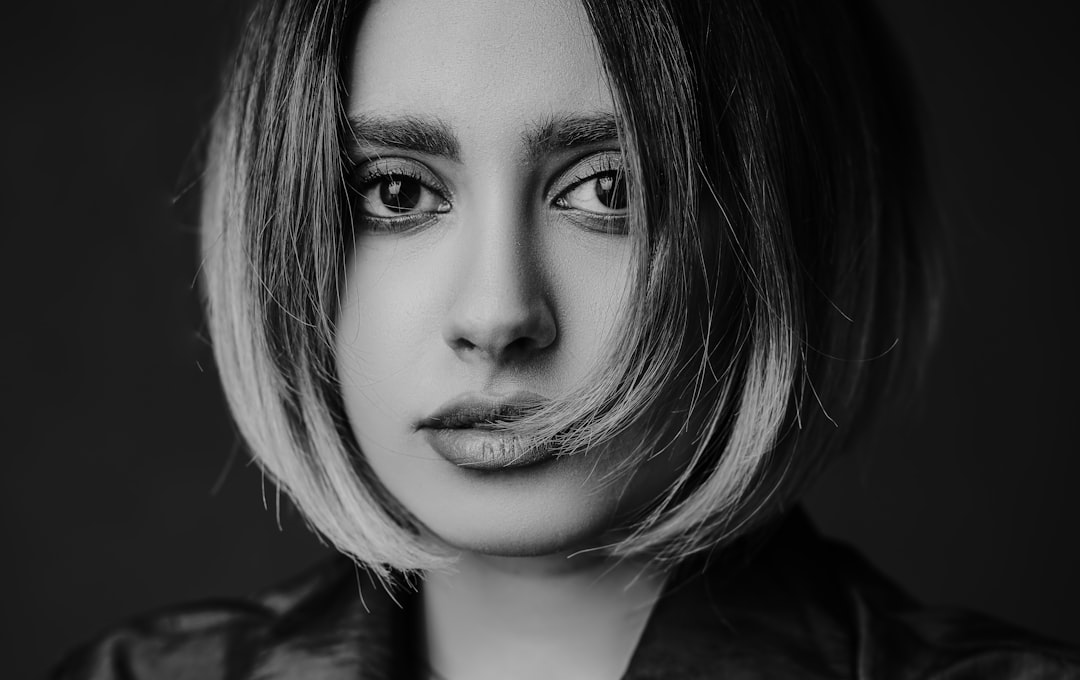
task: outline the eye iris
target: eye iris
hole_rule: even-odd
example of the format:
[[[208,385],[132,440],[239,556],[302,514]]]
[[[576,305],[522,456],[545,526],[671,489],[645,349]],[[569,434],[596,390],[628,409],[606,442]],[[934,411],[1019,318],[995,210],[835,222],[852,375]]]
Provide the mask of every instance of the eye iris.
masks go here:
[[[422,183],[412,178],[392,175],[381,181],[379,189],[380,201],[389,209],[396,212],[407,212],[415,209],[419,203],[422,191]]]
[[[614,174],[606,174],[599,177],[595,180],[596,184],[595,189],[597,198],[604,207],[614,210],[622,210],[626,208],[626,197],[625,184],[621,177]]]

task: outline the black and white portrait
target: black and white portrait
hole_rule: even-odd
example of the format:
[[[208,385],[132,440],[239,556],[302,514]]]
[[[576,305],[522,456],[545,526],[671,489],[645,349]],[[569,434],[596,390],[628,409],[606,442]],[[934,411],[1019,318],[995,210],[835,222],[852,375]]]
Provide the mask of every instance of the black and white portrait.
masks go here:
[[[257,0],[21,6],[5,24],[4,182],[6,414],[4,676],[71,680],[276,679],[569,680],[751,678],[1080,678],[1080,507],[1075,436],[1077,272],[1077,9],[1065,2],[944,4],[879,0]]]

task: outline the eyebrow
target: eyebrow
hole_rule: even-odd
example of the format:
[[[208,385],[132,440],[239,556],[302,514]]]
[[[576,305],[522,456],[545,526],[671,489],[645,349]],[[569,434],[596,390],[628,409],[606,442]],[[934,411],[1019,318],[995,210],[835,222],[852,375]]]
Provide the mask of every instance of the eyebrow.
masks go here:
[[[362,114],[349,116],[349,127],[356,146],[371,146],[412,150],[432,156],[443,156],[456,161],[460,160],[460,146],[450,127],[444,122],[435,118],[424,118],[409,116],[386,117],[377,115]]]
[[[372,114],[357,114],[348,117],[350,130],[356,147],[368,146],[409,150],[433,156],[443,157],[460,162],[460,144],[451,127],[437,118],[403,115],[390,117]],[[554,152],[619,140],[619,133],[616,118],[610,113],[554,116],[543,120],[521,135],[527,156],[533,160]]]
[[[609,142],[618,140],[619,134],[616,117],[608,112],[588,115],[560,116],[547,119],[523,136],[523,140],[529,156],[534,159],[556,151],[572,149],[576,147]]]

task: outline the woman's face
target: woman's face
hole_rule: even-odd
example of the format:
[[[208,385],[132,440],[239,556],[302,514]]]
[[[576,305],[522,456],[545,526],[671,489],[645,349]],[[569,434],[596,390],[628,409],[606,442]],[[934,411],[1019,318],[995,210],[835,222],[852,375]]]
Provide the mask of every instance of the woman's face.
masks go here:
[[[606,474],[626,451],[617,446],[556,458],[544,451],[524,453],[511,440],[481,427],[484,420],[514,412],[512,407],[567,395],[608,355],[606,349],[625,302],[633,254],[626,228],[622,161],[614,125],[614,105],[583,9],[573,0],[374,1],[364,13],[352,55],[347,109],[355,131],[355,245],[349,260],[336,340],[337,365],[347,413],[367,461],[386,488],[436,535],[457,548],[497,554],[545,554],[590,544],[621,516],[654,498],[673,479],[678,461],[661,455],[615,485]]]

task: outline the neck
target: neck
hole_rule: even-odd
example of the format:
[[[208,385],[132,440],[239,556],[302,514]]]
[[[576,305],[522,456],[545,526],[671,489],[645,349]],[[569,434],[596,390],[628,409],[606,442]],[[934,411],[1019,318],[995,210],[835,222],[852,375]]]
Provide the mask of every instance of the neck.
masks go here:
[[[496,557],[465,553],[453,572],[429,573],[424,584],[424,610],[429,662],[438,675],[450,680],[469,679],[621,678],[662,589],[666,573],[644,563],[585,556]]]

